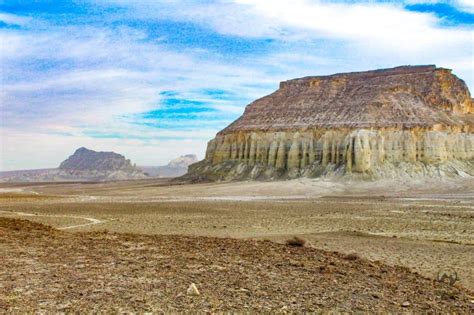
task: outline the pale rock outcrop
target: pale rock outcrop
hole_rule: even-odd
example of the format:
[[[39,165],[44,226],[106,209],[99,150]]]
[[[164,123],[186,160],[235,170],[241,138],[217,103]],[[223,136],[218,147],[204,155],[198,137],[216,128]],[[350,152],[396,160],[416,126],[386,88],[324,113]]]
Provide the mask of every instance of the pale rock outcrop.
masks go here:
[[[187,154],[176,158],[170,161],[167,165],[159,166],[138,166],[146,174],[151,177],[157,177],[161,178],[166,177],[178,177],[184,175],[188,171],[188,166],[198,161],[196,155],[192,154]]]
[[[200,179],[236,179],[336,175],[378,177],[403,175],[414,176],[474,176],[473,103],[466,85],[448,70],[429,66],[416,66],[298,79],[282,82],[279,90],[249,105],[242,116],[218,134],[208,145],[205,160],[190,166],[188,177]]]

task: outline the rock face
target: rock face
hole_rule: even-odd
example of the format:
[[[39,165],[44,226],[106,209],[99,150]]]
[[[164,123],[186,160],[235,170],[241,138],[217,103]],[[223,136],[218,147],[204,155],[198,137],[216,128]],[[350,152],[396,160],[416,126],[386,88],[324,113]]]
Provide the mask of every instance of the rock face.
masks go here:
[[[146,178],[145,174],[122,155],[112,152],[98,152],[82,147],[73,152],[75,153],[59,165],[59,174],[69,176],[76,179],[87,180],[114,180],[125,179]]]
[[[167,164],[163,166],[139,166],[143,171],[150,176],[155,177],[176,177],[184,175],[188,170],[188,166],[198,161],[196,155],[192,154],[187,154],[174,159]]]
[[[337,74],[326,76],[308,77],[281,82],[279,90],[248,105],[243,115],[220,132],[208,144],[205,160],[191,166],[187,177],[198,179],[230,179],[294,177],[303,176],[347,175],[368,177],[403,176],[474,176],[474,111],[473,100],[464,82],[452,74],[450,70],[431,66],[404,66],[395,68],[363,72]]]
[[[60,164],[59,168],[51,169],[26,170],[20,171],[0,172],[0,182],[44,182],[67,181],[96,181],[117,180],[136,179],[147,178],[145,173],[131,164],[130,160],[119,154],[112,152],[98,152],[81,147],[78,149],[67,159]]]
[[[81,171],[104,171],[108,172],[119,171],[134,171],[135,169],[131,162],[122,155],[112,152],[98,152],[82,147],[73,152],[75,153],[60,164],[59,168],[60,170]]]

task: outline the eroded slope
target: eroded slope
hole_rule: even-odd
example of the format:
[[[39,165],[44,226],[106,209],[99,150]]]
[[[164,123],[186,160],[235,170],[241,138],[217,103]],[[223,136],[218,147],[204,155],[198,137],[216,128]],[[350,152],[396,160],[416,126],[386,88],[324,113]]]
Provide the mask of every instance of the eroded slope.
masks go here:
[[[243,115],[219,133],[208,144],[205,160],[191,167],[189,177],[196,179],[225,179],[266,178],[355,174],[363,174],[370,177],[425,176],[473,176],[474,143],[473,104],[467,85],[448,70],[431,66],[406,67],[317,77],[309,77],[282,82],[277,91],[254,102],[247,106]]]

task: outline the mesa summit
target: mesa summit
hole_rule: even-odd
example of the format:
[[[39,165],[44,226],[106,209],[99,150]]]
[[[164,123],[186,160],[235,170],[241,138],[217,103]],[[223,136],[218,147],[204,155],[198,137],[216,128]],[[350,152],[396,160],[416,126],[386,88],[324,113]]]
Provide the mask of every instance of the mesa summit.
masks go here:
[[[473,100],[465,83],[447,69],[428,66],[404,66],[388,69],[309,77],[281,82],[278,90],[249,104],[241,117],[219,132],[208,144],[205,159],[191,166],[186,177],[197,180],[263,179],[330,176],[346,176],[372,178],[434,176],[474,176],[473,157],[474,129]]]

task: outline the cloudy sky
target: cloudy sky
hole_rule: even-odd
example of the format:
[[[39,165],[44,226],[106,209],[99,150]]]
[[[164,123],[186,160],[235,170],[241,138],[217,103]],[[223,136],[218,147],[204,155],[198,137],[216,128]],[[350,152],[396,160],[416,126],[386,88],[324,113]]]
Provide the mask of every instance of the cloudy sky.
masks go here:
[[[1,69],[0,112],[0,170],[25,169],[55,167],[78,147],[122,153],[139,165],[160,165],[179,155],[193,153],[203,158],[207,141],[242,113],[246,104],[275,90],[279,81],[310,75],[320,75],[412,64],[432,64],[453,69],[454,73],[466,81],[472,92],[474,87],[474,0],[431,1],[427,0],[387,1],[250,0],[206,1],[137,0],[67,1],[58,0],[16,1],[0,1],[0,61]]]

